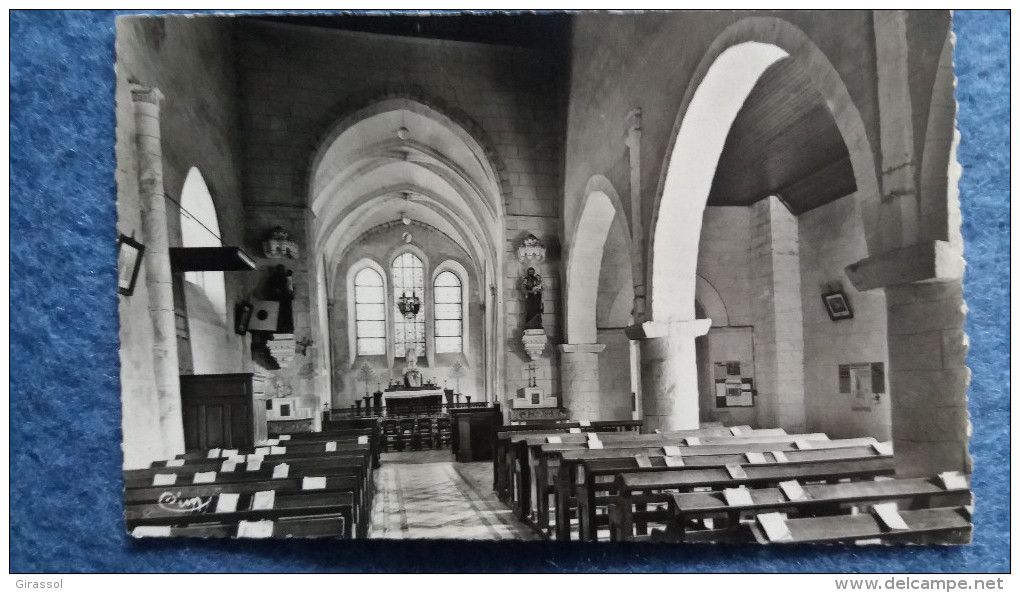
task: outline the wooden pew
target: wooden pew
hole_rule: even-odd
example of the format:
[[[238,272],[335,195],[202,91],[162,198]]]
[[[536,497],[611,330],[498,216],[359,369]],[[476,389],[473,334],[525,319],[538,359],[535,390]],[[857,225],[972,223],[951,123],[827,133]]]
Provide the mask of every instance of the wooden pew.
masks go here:
[[[365,485],[359,469],[349,467],[349,473],[343,473],[342,470],[332,469],[330,475],[323,476],[324,482],[322,489],[304,490],[304,481],[302,477],[246,482],[225,482],[193,485],[125,489],[125,501],[128,513],[134,505],[157,504],[162,500],[166,501],[171,499],[182,500],[214,497],[224,493],[247,495],[262,491],[273,490],[283,494],[300,493],[317,493],[326,494],[347,493],[351,495],[353,502],[353,512],[349,522],[344,525],[359,537],[367,536],[367,528],[370,521],[371,508],[366,506],[363,496]]]
[[[877,543],[970,543],[972,531],[971,514],[969,507],[951,507],[900,511],[899,513],[908,529],[889,530],[874,513],[864,513],[855,515],[812,517],[785,520],[790,536],[787,540],[771,541],[759,523],[749,524],[749,528],[755,540],[761,544],[784,543],[823,543],[854,542],[863,543],[865,539]]]
[[[341,538],[347,529],[342,515],[326,515],[307,517],[289,517],[271,521],[268,537],[279,538],[299,537],[304,538]],[[198,537],[207,538],[244,537],[242,524],[219,524],[193,525],[178,527],[156,526],[138,526],[131,532],[134,537]]]
[[[344,518],[342,537],[352,538],[351,528],[355,521],[356,496],[353,492],[290,491],[269,488],[273,493],[272,508],[254,509],[255,493],[233,497],[234,493],[220,493],[208,495],[180,496],[173,494],[162,496],[157,503],[127,505],[125,512],[125,519],[129,530],[141,525],[159,525],[177,527],[201,523],[237,524],[241,521],[253,521],[291,517],[331,515],[338,515]],[[231,511],[226,497],[234,498],[235,507]]]
[[[552,493],[555,499],[555,534],[558,539],[568,540],[570,536],[569,520],[571,510],[588,491],[595,488],[595,479],[637,467],[636,457],[642,449],[634,448],[628,443],[617,449],[618,443],[602,443],[607,448],[591,450],[586,448],[570,450],[551,444],[543,445],[541,449],[543,457],[547,455],[558,459],[559,467],[553,481]],[[696,442],[686,437],[680,441],[670,440],[650,441],[656,446],[645,453],[658,459],[654,465],[665,470],[665,446],[678,446],[684,456],[723,455],[728,454],[743,455],[756,452],[797,450],[801,446],[808,446],[814,449],[842,448],[849,446],[871,446],[875,443],[874,439],[854,439],[835,442],[829,441],[826,435],[819,433],[802,435],[788,435],[780,436],[751,434],[743,437],[699,437],[696,445],[686,445],[685,442]],[[579,478],[578,469],[584,463],[594,463],[600,460],[618,460],[605,465],[589,467],[587,474],[592,480],[589,485],[583,476]],[[594,514],[593,505],[587,512]],[[550,474],[539,471],[540,476]],[[611,478],[606,487],[611,486]],[[548,513],[543,518],[548,521]]]
[[[505,425],[497,427],[494,433],[494,441],[493,445],[494,459],[493,489],[503,501],[508,500],[508,494],[511,486],[507,469],[510,440],[515,434],[534,433],[562,434],[567,433],[572,429],[577,429],[583,432],[626,432],[639,430],[643,425],[643,421],[637,420],[621,420],[617,421],[567,422],[556,422],[536,423],[524,425]]]
[[[511,507],[519,518],[525,520],[531,515],[533,502],[543,490],[535,487],[532,477],[536,472],[538,464],[537,447],[547,443],[550,437],[554,437],[564,443],[586,444],[589,432],[595,432],[601,441],[607,443],[658,443],[667,440],[671,442],[688,437],[713,437],[717,438],[732,437],[734,431],[745,434],[750,434],[754,432],[749,426],[728,428],[717,427],[651,434],[640,434],[631,432],[617,433],[613,432],[609,433],[590,431],[579,434],[556,432],[544,432],[536,434],[519,434],[507,433],[501,436],[504,440],[505,459],[502,471],[506,492],[501,493],[501,499]],[[779,436],[773,431],[769,431],[769,436]],[[593,427],[600,423],[592,423]]]
[[[511,498],[514,510],[522,520],[533,517],[541,529],[547,530],[549,521],[549,497],[554,494],[555,475],[559,464],[559,456],[554,454],[546,456],[546,452],[587,449],[588,436],[584,434],[569,434],[565,435],[534,435],[513,441],[512,458],[527,458],[527,463],[521,463],[519,469],[516,464],[511,467],[511,478],[514,482],[514,494]],[[598,437],[609,449],[639,449],[655,446],[682,444],[682,440],[688,437],[715,437],[732,436],[731,428],[719,427],[709,427],[699,429],[651,434],[611,434]],[[756,431],[748,427],[733,427],[733,429],[743,429],[746,438],[766,433],[762,436],[777,436],[777,430]],[[516,491],[526,492],[526,498],[519,501]],[[549,436],[554,436],[560,443],[549,443]]]
[[[877,476],[891,475],[896,471],[892,455],[882,455],[866,458],[847,460],[757,465],[741,465],[745,477],[732,477],[726,468],[687,467],[675,468],[662,471],[628,472],[616,474],[614,484],[615,496],[609,500],[610,504],[618,504],[618,529],[623,533],[633,533],[634,524],[633,515],[634,504],[668,503],[670,496],[663,492],[669,490],[690,491],[696,488],[707,488],[714,490],[740,487],[767,487],[783,481],[794,480],[801,482],[873,479]]]
[[[247,463],[237,463],[232,471],[221,472],[223,459],[213,460],[213,465],[200,463],[175,467],[153,468],[124,471],[125,487],[129,489],[158,487],[156,478],[157,474],[175,476],[172,483],[165,486],[171,488],[194,484],[195,474],[213,472],[212,484],[232,484],[273,480],[278,465],[287,464],[287,475],[275,479],[314,477],[325,477],[333,475],[356,475],[360,481],[356,492],[360,506],[367,514],[372,507],[373,486],[370,454],[366,452],[349,452],[325,453],[306,457],[285,455],[264,457],[258,469],[247,469]],[[359,528],[368,526],[359,522]]]
[[[914,478],[910,479],[888,479],[829,484],[801,484],[804,497],[797,500],[789,500],[780,488],[762,488],[746,490],[751,502],[744,504],[728,504],[722,491],[679,493],[671,493],[668,510],[663,513],[653,512],[648,513],[634,512],[635,520],[666,522],[668,526],[661,541],[684,542],[692,524],[706,518],[725,518],[727,530],[714,529],[708,537],[700,537],[696,531],[691,534],[698,541],[709,541],[721,534],[720,541],[727,541],[740,525],[741,516],[748,513],[756,514],[765,511],[795,512],[799,515],[840,514],[841,507],[886,501],[896,501],[908,509],[969,505],[973,501],[968,485],[947,489],[935,479]],[[610,505],[610,536],[613,541],[630,540],[634,534],[623,531],[622,508],[618,505]]]
[[[308,475],[329,475],[334,470],[356,469],[363,476],[367,485],[371,484],[371,474],[368,456],[354,455],[344,452],[324,456],[301,458],[296,457],[264,458],[257,469],[248,469],[247,463],[238,463],[230,471],[222,471],[224,459],[214,465],[203,464],[185,465],[178,467],[153,468],[124,471],[125,487],[129,489],[165,485],[156,477],[172,475],[174,479],[168,479],[166,485],[183,485],[195,483],[196,474],[215,473],[210,482],[215,483],[243,482],[273,479],[277,466],[287,464],[288,477],[302,477]]]
[[[284,447],[284,453],[272,454],[270,446],[262,446],[254,448],[237,450],[236,454],[220,454],[214,457],[208,456],[217,450],[203,454],[189,453],[179,455],[173,460],[164,460],[151,462],[150,468],[176,467],[182,464],[188,466],[205,464],[210,465],[215,465],[229,459],[254,455],[269,459],[274,459],[281,456],[298,457],[315,457],[325,453],[338,452],[371,453],[371,445],[357,443],[357,441],[346,442],[332,441],[320,442],[309,441],[300,443],[290,444]],[[328,450],[326,444],[328,442],[335,443]]]
[[[531,497],[531,509],[539,526],[545,531],[549,527],[549,498],[555,496],[555,482],[560,463],[562,452],[574,450],[587,450],[587,435],[571,435],[559,436],[560,443],[548,443],[548,438],[544,441],[539,437],[527,437],[524,444],[519,446],[528,448],[532,488]],[[602,439],[606,450],[643,449],[668,445],[684,446],[686,437],[719,437],[732,436],[732,431],[738,431],[743,435],[740,442],[770,441],[767,437],[788,436],[783,429],[752,429],[748,426],[742,427],[731,427],[712,426],[694,430],[661,432],[655,434],[629,435]],[[752,451],[766,451],[782,447],[762,445],[762,449],[748,449]],[[870,444],[875,439],[868,439],[866,444]],[[522,511],[529,510],[526,504]],[[811,441],[817,444],[825,441]]]
[[[276,435],[276,438],[281,439],[285,438],[295,445],[313,442],[319,442],[323,443],[331,441],[344,442],[350,442],[350,439],[362,439],[366,436],[372,452],[373,467],[377,468],[381,465],[380,458],[382,446],[381,426],[374,420],[375,427],[366,428],[328,428],[337,425],[335,421],[325,425],[323,431],[284,434]]]
[[[597,508],[610,499],[598,497],[598,492],[611,490],[614,476],[622,472],[645,473],[671,471],[679,468],[667,467],[665,458],[661,453],[657,456],[648,457],[648,467],[642,467],[635,456],[581,459],[576,482],[573,488],[577,502],[581,539],[585,541],[596,541],[598,525],[606,520],[607,516],[597,517]],[[773,465],[799,464],[866,459],[877,457],[891,457],[891,453],[878,451],[873,445],[859,445],[839,448],[796,450],[782,452],[783,460],[778,459],[771,453],[760,453],[759,463],[752,463],[747,453],[722,453],[711,455],[689,455],[683,457],[684,466],[690,468],[724,468],[730,465],[746,465],[757,468]]]

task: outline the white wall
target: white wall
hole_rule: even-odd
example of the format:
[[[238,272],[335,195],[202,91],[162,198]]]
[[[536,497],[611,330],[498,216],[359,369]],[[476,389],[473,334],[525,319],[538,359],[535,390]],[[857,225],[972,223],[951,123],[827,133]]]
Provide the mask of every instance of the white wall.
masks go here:
[[[799,216],[801,265],[801,286],[804,341],[804,381],[808,430],[825,432],[832,438],[867,436],[886,439],[890,436],[890,397],[888,393],[868,411],[852,410],[852,395],[838,393],[838,365],[862,362],[884,362],[888,370],[888,355],[886,335],[887,315],[884,290],[857,292],[844,276],[844,267],[867,256],[862,223],[854,196],[849,196]],[[831,283],[840,284],[855,314],[852,320],[831,321],[820,297]]]

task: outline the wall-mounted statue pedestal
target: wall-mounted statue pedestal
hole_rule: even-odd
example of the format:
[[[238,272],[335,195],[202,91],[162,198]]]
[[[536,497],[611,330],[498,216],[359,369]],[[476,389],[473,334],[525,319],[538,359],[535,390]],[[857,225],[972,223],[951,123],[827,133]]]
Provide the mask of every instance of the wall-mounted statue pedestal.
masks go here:
[[[531,360],[537,359],[543,352],[548,340],[544,329],[540,328],[536,329],[525,329],[522,338],[522,342],[525,350]]]

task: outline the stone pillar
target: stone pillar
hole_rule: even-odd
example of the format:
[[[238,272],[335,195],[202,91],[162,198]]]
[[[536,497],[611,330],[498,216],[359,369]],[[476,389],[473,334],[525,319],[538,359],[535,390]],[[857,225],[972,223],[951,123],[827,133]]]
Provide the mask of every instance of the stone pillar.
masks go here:
[[[751,292],[755,332],[754,346],[756,385],[758,396],[757,422],[761,428],[784,428],[791,432],[801,432],[805,428],[806,418],[804,395],[804,348],[800,272],[798,219],[774,195],[752,206],[752,265]]]
[[[933,241],[870,257],[847,267],[847,275],[858,290],[885,289],[887,307],[889,366],[888,373],[892,418],[892,432],[897,473],[901,477],[930,476],[943,471],[959,470],[970,474],[972,465],[968,452],[970,428],[966,404],[970,373],[966,366],[968,343],[964,330],[966,307],[963,301],[962,284],[964,261],[958,248],[947,242]]]
[[[695,339],[707,333],[711,326],[711,319],[662,322],[647,322],[626,328],[629,339],[643,341],[641,348],[641,397],[645,433],[657,430],[679,430],[696,429],[699,425],[699,399]]]
[[[966,307],[962,300],[962,281],[946,281],[886,287],[888,319],[889,378],[892,412],[892,430],[898,475],[905,477],[930,476],[949,469],[971,473],[971,462],[968,451],[970,431],[966,394],[971,374],[966,364],[968,341],[964,328]]]
[[[168,458],[185,451],[184,443],[174,305],[162,163],[160,113],[163,96],[158,89],[135,86],[132,90],[136,132],[140,200],[142,211],[142,228],[145,246],[144,261],[149,302],[149,310],[153,328],[153,362],[164,451]]]
[[[560,361],[562,406],[567,409],[572,419],[593,421],[601,420],[601,409],[598,355],[606,348],[605,344],[563,344],[558,347],[561,353]]]

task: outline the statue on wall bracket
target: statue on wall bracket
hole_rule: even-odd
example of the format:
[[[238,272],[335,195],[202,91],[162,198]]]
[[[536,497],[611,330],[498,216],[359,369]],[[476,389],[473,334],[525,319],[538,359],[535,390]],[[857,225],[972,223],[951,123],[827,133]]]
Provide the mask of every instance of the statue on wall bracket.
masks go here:
[[[527,274],[523,279],[521,285],[524,296],[525,321],[522,342],[529,359],[534,361],[543,353],[547,340],[542,319],[542,314],[544,310],[542,278],[533,267],[528,269]]]
[[[533,267],[528,267],[527,274],[522,281],[522,290],[524,294],[525,329],[539,329],[543,328],[542,315],[544,311],[542,278]]]
[[[541,276],[534,267],[528,267],[527,272],[521,282],[524,304],[524,327],[522,341],[525,351],[528,355],[530,360],[535,361],[542,353],[547,343],[547,339],[543,325],[542,315],[544,311],[543,298],[543,281]],[[546,250],[545,245],[533,234],[529,233],[518,246],[517,253],[519,261],[523,264],[537,264],[544,261]]]

